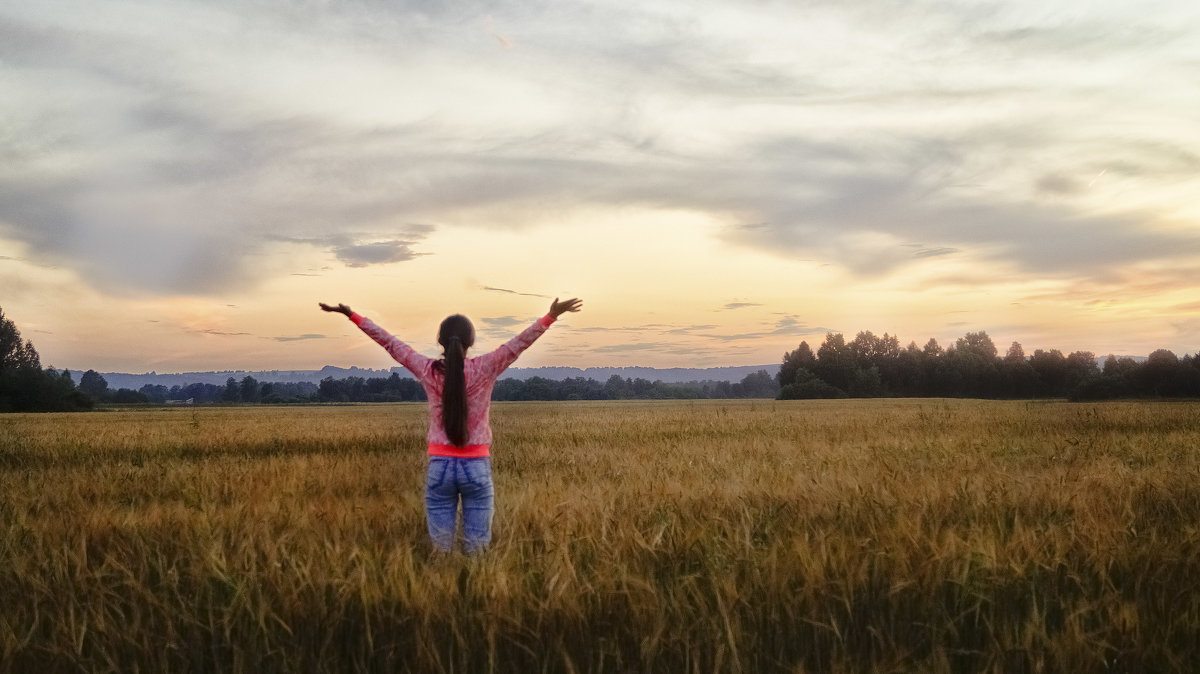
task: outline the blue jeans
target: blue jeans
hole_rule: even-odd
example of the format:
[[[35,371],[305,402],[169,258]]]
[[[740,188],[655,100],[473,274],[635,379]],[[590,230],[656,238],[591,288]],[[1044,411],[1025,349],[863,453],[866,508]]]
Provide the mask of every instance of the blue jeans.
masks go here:
[[[435,546],[441,551],[448,551],[453,547],[460,496],[462,501],[464,541],[467,552],[476,552],[487,546],[491,540],[491,528],[494,510],[494,492],[489,457],[466,458],[439,456],[431,456],[428,464],[425,495],[428,532]]]

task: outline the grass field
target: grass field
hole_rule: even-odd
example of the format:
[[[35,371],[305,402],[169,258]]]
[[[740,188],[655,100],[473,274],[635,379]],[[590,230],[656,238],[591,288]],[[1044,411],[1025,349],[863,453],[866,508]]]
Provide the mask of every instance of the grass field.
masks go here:
[[[480,557],[437,556],[427,541],[423,519],[424,407],[418,404],[260,408],[159,409],[0,417],[0,672],[134,671],[701,672],[995,671],[1000,672],[1200,672],[1200,403],[1073,404],[944,400],[547,403],[496,404],[493,413],[497,515],[494,547]]]

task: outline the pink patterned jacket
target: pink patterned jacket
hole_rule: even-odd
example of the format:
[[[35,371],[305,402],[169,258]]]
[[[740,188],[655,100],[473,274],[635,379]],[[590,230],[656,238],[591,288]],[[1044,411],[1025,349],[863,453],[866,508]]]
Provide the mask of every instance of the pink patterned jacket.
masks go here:
[[[442,402],[444,375],[440,366],[435,367],[437,360],[422,355],[366,318],[352,312],[350,319],[371,338],[385,348],[394,359],[413,373],[426,392],[428,401],[429,423],[427,435],[428,451],[429,455],[468,457],[489,457],[492,434],[489,421],[491,395],[497,378],[506,369],[555,321],[554,317],[548,314],[537,321],[509,341],[490,353],[474,358],[467,358],[464,363],[468,416],[468,434],[466,446],[455,447],[445,433],[442,423]]]

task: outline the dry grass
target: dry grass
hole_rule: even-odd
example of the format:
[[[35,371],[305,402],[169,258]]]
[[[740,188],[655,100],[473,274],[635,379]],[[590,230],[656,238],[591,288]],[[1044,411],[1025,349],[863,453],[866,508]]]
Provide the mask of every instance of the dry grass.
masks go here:
[[[744,401],[497,404],[493,411],[497,511],[495,546],[479,558],[436,556],[425,538],[422,501],[424,408],[420,405],[123,411],[77,415],[8,415],[0,424],[0,671],[130,671],[709,672],[990,671],[1005,672],[1200,671],[1200,405],[1187,403],[1070,405],[1053,402],[895,401]]]

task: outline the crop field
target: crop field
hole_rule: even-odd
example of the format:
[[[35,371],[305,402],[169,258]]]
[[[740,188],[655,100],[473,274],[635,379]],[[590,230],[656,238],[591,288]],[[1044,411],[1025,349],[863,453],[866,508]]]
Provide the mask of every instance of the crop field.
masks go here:
[[[425,410],[422,404],[114,410],[88,414],[0,415],[0,672],[860,672],[1200,672],[1200,403],[1085,404],[941,400],[548,403],[495,404],[493,462],[497,493],[494,545],[481,556],[436,555],[426,537],[423,508]]]

